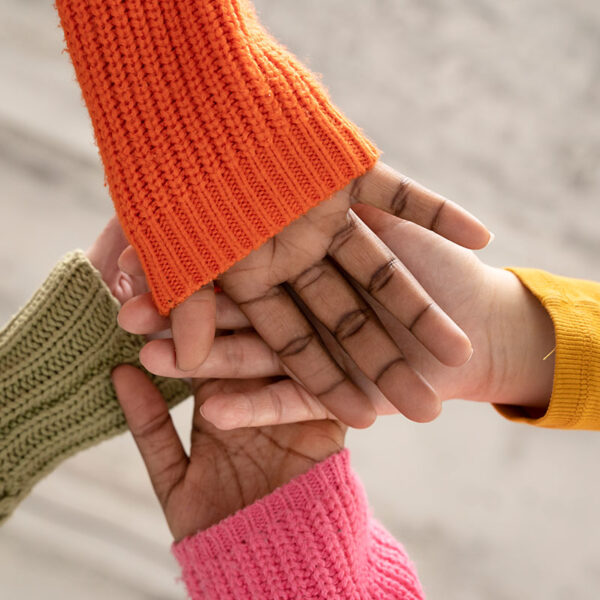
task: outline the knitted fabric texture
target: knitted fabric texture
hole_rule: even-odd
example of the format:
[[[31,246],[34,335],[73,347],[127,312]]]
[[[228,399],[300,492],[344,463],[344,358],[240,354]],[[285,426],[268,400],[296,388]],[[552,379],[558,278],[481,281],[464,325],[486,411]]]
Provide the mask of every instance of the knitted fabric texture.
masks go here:
[[[343,450],[274,492],[214,526],[174,545],[173,550],[183,570],[183,576],[191,599],[298,600],[312,599],[335,600],[367,600],[377,599],[412,600],[423,599],[424,595],[414,568],[401,545],[370,517],[364,490],[351,469],[348,450]]]
[[[116,321],[118,305],[98,273],[79,251],[66,256],[54,269],[45,282],[28,303],[0,333],[0,523],[7,518],[36,482],[69,456],[126,429],[126,423],[111,384],[110,373],[117,364],[130,363],[139,366],[137,355],[144,342],[143,337],[130,335],[119,328]],[[189,388],[180,381],[153,377],[154,381],[171,405],[189,395]]]
[[[541,303],[553,320],[555,335],[555,366],[552,395],[546,412],[541,418],[532,418],[519,407],[497,406],[497,410],[504,416],[512,420],[542,427],[566,429],[600,430],[600,283],[557,276],[541,270],[522,268],[509,268]]]
[[[283,229],[286,225],[372,167],[378,155],[374,147],[332,104],[314,77],[261,27],[249,2],[236,0],[56,0],[69,52],[92,120],[110,191],[124,231],[140,257],[158,309],[163,314]]]

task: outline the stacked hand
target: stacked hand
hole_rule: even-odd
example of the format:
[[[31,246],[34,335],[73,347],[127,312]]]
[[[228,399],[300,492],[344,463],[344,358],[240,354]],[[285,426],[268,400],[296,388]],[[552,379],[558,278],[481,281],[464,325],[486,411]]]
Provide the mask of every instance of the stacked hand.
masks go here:
[[[228,298],[239,307],[237,326],[252,325],[256,334],[243,333],[238,339],[213,344],[216,302],[212,287],[204,288],[172,311],[170,320],[157,316],[149,295],[135,297],[124,306],[120,316],[121,326],[137,334],[172,327],[173,342],[163,340],[151,342],[141,355],[145,365],[152,370],[176,362],[178,375],[195,376],[214,364],[214,352],[219,350],[239,353],[257,352],[257,333],[267,345],[259,353],[261,366],[277,364],[277,373],[262,371],[254,375],[286,374],[294,378],[270,384],[261,392],[265,398],[278,398],[282,385],[296,390],[296,396],[310,409],[317,405],[341,421],[354,426],[368,426],[377,413],[372,386],[398,410],[415,421],[432,420],[440,411],[440,397],[407,357],[404,348],[391,337],[367,299],[381,307],[440,363],[455,367],[468,361],[472,351],[468,338],[428,294],[390,248],[361,220],[358,210],[364,203],[413,222],[470,248],[484,247],[490,237],[486,229],[460,207],[412,182],[384,166],[380,165],[287,227],[282,232],[222,275],[218,282]],[[358,386],[331,354],[342,353],[371,386]],[[144,274],[131,248],[122,255],[120,266],[136,278]],[[331,336],[329,349],[323,342]]]
[[[440,399],[460,398],[483,402],[516,404],[534,409],[547,406],[551,392],[554,366],[553,355],[544,360],[554,346],[553,324],[545,310],[511,273],[485,265],[470,252],[417,225],[370,208],[356,206],[355,210],[361,218],[418,280],[439,305],[468,335],[474,350],[472,360],[458,368],[443,365],[391,314],[375,303],[373,308],[389,335],[402,350],[407,362],[426,379]],[[276,353],[255,334],[245,328],[249,326],[244,314],[223,294],[218,294],[219,306],[227,307],[228,323],[241,331],[225,337],[218,337],[207,359],[193,374],[199,377],[277,377],[276,381],[263,386],[244,390],[215,389],[203,406],[204,416],[220,428],[256,426],[336,417],[327,406],[287,374]],[[377,414],[389,414],[398,410],[364,377],[332,337],[320,329],[333,355],[364,391]],[[172,343],[169,339],[152,342],[142,351],[141,360],[149,370],[165,376],[180,377],[186,374],[177,367]],[[125,313],[120,319],[138,327],[158,326],[158,313],[148,305],[145,309]],[[408,414],[416,414],[419,410],[420,397],[407,397],[404,406]]]
[[[260,428],[220,431],[203,418],[199,408],[207,397],[219,390],[230,392],[250,392],[266,385],[265,380],[195,382],[197,387],[191,435],[191,448],[189,457],[185,452],[169,414],[167,405],[156,388],[143,373],[131,366],[120,366],[113,373],[113,382],[129,426],[146,466],[153,486],[175,541],[207,528],[273,491],[343,447],[346,428],[337,421],[328,420]]]
[[[186,455],[171,420],[167,406],[159,391],[142,372],[129,365],[118,366],[113,373],[113,381],[130,428],[146,464],[155,490],[173,535],[176,540],[206,528],[269,493],[343,447],[345,427],[336,421],[324,421],[284,426],[237,430],[232,432],[220,431],[202,417],[199,408],[205,399],[220,391],[227,393],[245,393],[260,389],[272,382],[265,379],[234,380],[240,376],[248,378],[258,371],[273,372],[280,361],[275,357],[266,364],[260,365],[262,343],[258,337],[248,337],[247,358],[236,361],[234,347],[226,343],[238,336],[217,337],[214,352],[227,354],[231,358],[228,362],[211,363],[212,358],[206,362],[211,377],[226,379],[208,381],[194,380],[195,394],[191,452]],[[117,219],[113,218],[87,252],[87,256],[117,300],[122,303],[145,290],[144,276],[133,277],[118,268],[117,259],[128,245]],[[220,294],[217,298],[215,319],[219,335],[222,329],[236,329],[249,326],[246,318],[226,296]],[[259,350],[258,361],[253,356],[253,342]]]
[[[295,381],[284,377],[277,355],[255,334],[247,332],[217,337],[210,354],[196,374],[213,380],[197,380],[190,456],[186,455],[173,427],[164,400],[143,374],[128,366],[120,367],[112,374],[119,399],[151,477],[152,483],[176,540],[206,528],[270,492],[343,447],[345,428],[331,417],[326,408]],[[471,253],[418,226],[369,209],[361,209],[361,218],[376,232],[469,335],[475,350],[472,361],[460,368],[443,367],[389,315],[382,315],[382,323],[405,350],[407,358],[425,375],[442,399],[460,397],[480,401],[518,404],[533,408],[547,405],[552,385],[553,359],[542,360],[553,344],[552,324],[544,310],[511,273],[485,266]],[[217,299],[217,326],[248,327],[243,314],[222,294]],[[146,363],[156,371],[169,376],[181,376],[172,351],[163,346],[165,357],[154,351]],[[376,392],[372,399],[380,415],[396,410]],[[218,430],[209,420],[223,427],[246,426],[232,431]],[[295,420],[304,422],[285,425],[265,426]],[[256,377],[256,373],[276,378],[236,379]]]
[[[409,298],[436,298],[437,325],[454,344],[463,335],[454,322],[469,336],[474,350],[473,359],[461,366],[447,366],[414,333],[389,298],[354,291],[339,274],[339,265],[321,257],[318,267],[305,267],[312,253],[299,246],[294,254],[286,237],[270,244],[268,256],[258,251],[220,281],[225,293],[203,290],[169,320],[159,316],[148,295],[141,294],[144,278],[134,257],[128,249],[119,262],[128,274],[112,267],[103,269],[107,283],[127,301],[120,316],[121,324],[134,332],[148,334],[171,328],[175,339],[152,340],[142,351],[141,360],[150,371],[169,377],[196,377],[191,450],[188,457],[174,429],[164,400],[142,373],[129,366],[121,366],[112,373],[117,393],[172,531],[177,540],[207,527],[268,493],[343,447],[345,428],[336,418],[342,412],[329,398],[304,387],[268,335],[274,321],[281,335],[287,332],[286,323],[277,319],[277,308],[293,306],[287,317],[293,321],[298,315],[292,297],[309,312],[319,337],[311,332],[311,344],[323,339],[324,369],[335,359],[335,367],[369,400],[353,407],[355,421],[367,422],[373,415],[402,411],[411,416],[432,416],[421,405],[424,395],[407,392],[400,402],[391,387],[391,403],[360,360],[376,350],[366,340],[353,347],[328,322],[319,302],[334,312],[350,297],[368,317],[372,337],[392,342],[410,368],[441,399],[459,397],[480,401],[518,404],[533,408],[547,405],[552,383],[553,360],[541,360],[553,346],[553,328],[548,315],[511,273],[486,266],[471,253],[418,224],[357,203],[350,217],[360,230],[377,237],[376,248],[393,256],[390,280],[399,276],[410,289]],[[301,268],[318,269],[310,285],[324,287],[311,303],[296,276],[284,290],[248,302],[243,294],[244,285],[261,290]],[[185,352],[203,350],[189,332],[208,331],[202,317],[208,313],[218,334],[200,366],[182,370],[174,348]],[[125,246],[121,238],[109,257],[95,262],[112,266],[117,248]],[[475,223],[457,209],[456,213],[475,232]],[[297,233],[314,241],[312,228]],[[338,294],[338,301],[328,303],[328,294]],[[407,381],[407,372],[395,383],[400,386]],[[262,338],[256,331],[257,323],[264,328]],[[107,230],[117,236],[114,224]],[[436,229],[444,222],[439,214]],[[479,245],[462,238],[466,245]]]

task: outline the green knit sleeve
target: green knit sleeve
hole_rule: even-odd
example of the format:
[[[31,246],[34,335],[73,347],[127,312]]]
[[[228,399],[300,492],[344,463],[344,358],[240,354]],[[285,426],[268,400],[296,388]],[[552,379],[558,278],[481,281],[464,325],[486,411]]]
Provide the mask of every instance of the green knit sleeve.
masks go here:
[[[26,305],[0,333],[0,523],[5,520],[36,483],[67,457],[125,430],[126,424],[111,383],[110,374],[114,367],[125,362],[139,366],[138,354],[145,341],[142,337],[129,334],[120,329],[116,319],[119,306],[97,272],[82,253],[78,251],[69,254],[57,264],[47,279]],[[183,381],[152,377],[171,406],[188,396],[191,391]]]

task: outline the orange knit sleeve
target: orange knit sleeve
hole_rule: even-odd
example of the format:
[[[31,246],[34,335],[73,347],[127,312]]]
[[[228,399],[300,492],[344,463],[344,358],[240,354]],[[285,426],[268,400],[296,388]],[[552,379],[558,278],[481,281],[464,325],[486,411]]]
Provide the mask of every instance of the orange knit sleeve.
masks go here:
[[[377,149],[334,107],[314,77],[261,27],[250,4],[244,0],[56,0],[68,48],[91,118],[113,201],[126,235],[139,254],[158,308],[163,314],[284,228],[288,224],[374,165]]]

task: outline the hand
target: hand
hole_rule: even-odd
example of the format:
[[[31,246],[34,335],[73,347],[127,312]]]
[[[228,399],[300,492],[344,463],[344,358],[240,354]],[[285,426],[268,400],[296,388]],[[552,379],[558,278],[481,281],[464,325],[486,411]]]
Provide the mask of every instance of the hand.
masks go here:
[[[134,296],[143,293],[147,289],[144,277],[130,275],[121,270],[118,264],[119,257],[129,245],[116,216],[113,216],[99,236],[87,251],[86,255],[91,264],[99,271],[102,278],[115,298],[122,304]]]
[[[421,225],[471,247],[482,247],[489,239],[489,233],[478,221],[454,204],[406,179],[383,165],[377,167],[300,218],[221,276],[218,282],[226,293],[240,306],[259,335],[276,351],[287,370],[311,392],[328,411],[344,422],[358,427],[370,425],[376,413],[364,392],[354,385],[334,360],[296,303],[298,299],[328,329],[366,377],[375,384],[396,408],[413,420],[426,421],[436,417],[440,409],[438,397],[422,376],[417,373],[381,324],[375,313],[346,278],[351,278],[392,314],[441,362],[454,366],[462,364],[471,356],[471,346],[465,335],[442,311],[395,256],[349,207],[354,203],[367,202],[381,209],[410,218]],[[212,292],[204,290],[202,298],[185,302],[172,312],[171,320],[179,370],[193,372],[194,354],[204,345],[203,358],[210,349],[206,343],[213,323]],[[137,332],[132,307],[127,305],[121,312],[120,323],[127,330]],[[130,253],[125,255],[130,272],[140,274],[141,270]],[[145,358],[150,358],[153,346],[149,346]],[[187,354],[192,340],[195,353]],[[190,343],[180,342],[184,334]],[[187,355],[183,366],[181,354]]]
[[[543,410],[548,404],[551,395],[555,356],[544,359],[555,345],[552,321],[543,307],[510,272],[485,265],[472,253],[414,224],[397,219],[369,207],[356,207],[361,217],[419,280],[427,291],[438,300],[442,309],[456,321],[469,336],[474,348],[473,358],[460,368],[449,368],[439,363],[413,338],[397,320],[380,308],[376,308],[386,329],[403,349],[407,358],[430,383],[442,400],[457,398],[501,404],[514,404],[533,410]],[[330,414],[325,406],[290,378],[262,388],[233,392],[218,391],[205,401],[203,410],[206,417],[219,427],[253,426],[327,418]],[[152,355],[147,356],[145,364],[153,371],[164,376],[181,376],[168,352],[168,341],[162,340]],[[257,341],[256,352],[261,354],[262,375],[280,375],[284,372],[277,364],[275,355],[263,344]],[[378,414],[390,414],[397,410],[363,380],[362,384]],[[241,351],[236,358],[241,368],[249,359]],[[345,356],[347,370],[357,376],[356,370]],[[273,371],[268,372],[268,352],[272,354]],[[215,350],[212,361],[223,356]]]
[[[369,226],[397,255],[431,295],[437,299],[442,309],[465,331],[472,343],[474,352],[469,363],[455,369],[449,369],[436,361],[416,343],[390,315],[378,310],[383,323],[392,336],[405,350],[407,358],[437,391],[442,400],[456,398],[500,404],[511,404],[531,408],[547,407],[551,394],[554,369],[554,355],[550,354],[555,345],[553,323],[546,310],[512,273],[483,264],[473,253],[408,222],[392,218],[369,207],[358,207],[357,211]]]
[[[198,382],[199,386],[196,392],[190,455],[186,454],[172,422],[166,403],[157,389],[142,372],[131,366],[123,365],[113,371],[113,381],[118,397],[129,426],[146,466],[155,492],[163,510],[170,529],[176,541],[207,528],[273,491],[342,448],[346,429],[336,421],[320,421],[255,429],[244,429],[228,432],[220,431],[203,419],[199,409],[205,399],[218,389],[229,391],[251,390],[265,386],[265,380]]]

